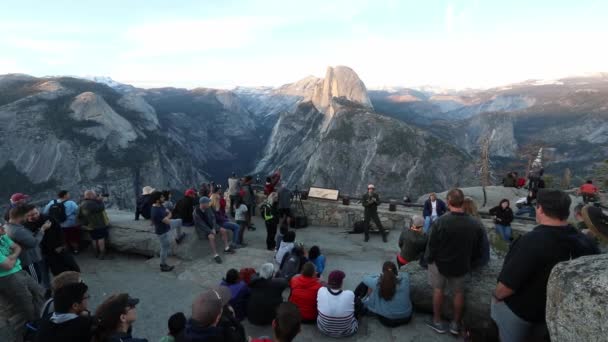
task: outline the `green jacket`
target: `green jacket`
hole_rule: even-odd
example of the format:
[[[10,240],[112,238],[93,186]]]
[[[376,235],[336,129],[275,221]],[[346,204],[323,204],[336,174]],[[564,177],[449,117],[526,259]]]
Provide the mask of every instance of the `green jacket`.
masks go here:
[[[103,202],[99,200],[84,200],[81,204],[79,214],[78,216],[79,220],[84,227],[89,230],[93,230],[101,228],[106,228],[109,224],[109,220],[105,211],[105,206]]]

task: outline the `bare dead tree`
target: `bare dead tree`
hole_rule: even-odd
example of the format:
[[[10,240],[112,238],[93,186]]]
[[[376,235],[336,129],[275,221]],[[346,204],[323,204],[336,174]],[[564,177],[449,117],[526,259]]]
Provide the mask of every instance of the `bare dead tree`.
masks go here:
[[[490,158],[490,149],[491,135],[489,134],[481,140],[479,145],[480,149],[480,154],[479,159],[477,163],[478,177],[479,175],[480,182],[483,187],[491,185],[494,177],[492,170],[492,166]]]

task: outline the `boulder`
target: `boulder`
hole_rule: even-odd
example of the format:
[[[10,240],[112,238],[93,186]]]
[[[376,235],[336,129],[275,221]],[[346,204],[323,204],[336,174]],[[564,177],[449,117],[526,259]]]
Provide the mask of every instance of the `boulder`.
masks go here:
[[[502,267],[502,259],[491,259],[488,265],[479,270],[474,271],[466,276],[465,297],[465,306],[463,318],[464,327],[478,334],[482,334],[485,340],[489,340],[495,338],[496,332],[494,324],[490,316],[490,307],[492,295],[496,285],[498,275]],[[407,265],[400,270],[409,272],[410,284],[410,296],[415,309],[420,312],[432,313],[432,288],[428,283],[427,270],[419,266],[418,261]],[[446,291],[443,306],[442,315],[447,320],[451,320],[453,316],[452,294]]]
[[[112,248],[121,252],[142,255],[152,257],[157,256],[160,250],[160,243],[149,220],[143,220],[135,221],[133,213],[125,211],[112,210],[108,210],[108,214],[111,224],[109,242]],[[193,227],[183,227],[182,230],[187,234],[185,239],[178,246],[172,238],[171,247],[172,255],[184,260],[193,260],[203,258],[211,255],[211,251],[206,240],[199,240],[197,235]],[[222,243],[218,240],[218,248],[222,249]]]
[[[559,263],[552,269],[547,288],[547,296],[546,319],[551,338],[550,340],[563,342],[574,341],[608,341],[608,327],[606,323],[608,319],[608,254],[603,254],[583,257]]]

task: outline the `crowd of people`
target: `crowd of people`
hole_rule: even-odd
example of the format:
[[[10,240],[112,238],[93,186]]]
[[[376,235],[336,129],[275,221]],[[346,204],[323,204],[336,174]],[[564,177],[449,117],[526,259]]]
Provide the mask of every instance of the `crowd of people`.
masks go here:
[[[409,225],[400,233],[395,261],[379,262],[379,273],[364,276],[354,290],[344,288],[345,271],[331,270],[324,281],[327,260],[318,245],[306,250],[290,227],[292,219],[290,190],[280,182],[280,173],[276,172],[266,180],[264,191],[266,198],[259,209],[266,226],[266,248],[275,252],[273,260],[254,269],[229,269],[216,287],[200,294],[193,302],[190,318],[180,312],[168,317],[168,334],[162,341],[249,341],[241,321],[246,320],[255,325],[272,327],[273,335],[252,341],[291,341],[301,330],[301,324],[311,324],[328,337],[344,337],[356,334],[361,320],[373,316],[384,326],[393,327],[408,324],[413,314],[408,272],[401,267],[416,261],[427,270],[429,284],[432,288],[433,317],[426,325],[438,333],[461,334],[467,274],[486,265],[491,257],[489,240],[474,201],[458,189],[449,190],[445,203],[433,193],[425,203],[422,214],[413,216]],[[68,191],[62,191],[40,211],[22,194],[12,195],[7,224],[0,227],[0,294],[24,315],[27,321],[26,334],[31,341],[146,341],[133,337],[133,324],[136,320],[138,299],[124,293],[111,295],[92,314],[88,307],[89,289],[81,277],[75,257],[82,247],[81,231],[86,230],[92,240],[96,256],[100,260],[111,258],[106,249],[109,224],[103,199],[91,190],[87,190],[81,203],[72,202]],[[558,262],[585,255],[597,253],[597,230],[590,226],[589,215],[603,215],[585,206],[576,207],[576,218],[582,222],[575,228],[568,224],[570,197],[562,191],[541,188],[535,195],[535,214],[539,225],[531,232],[515,239],[510,226],[514,216],[507,198],[489,211],[494,218],[496,232],[510,246],[492,298],[488,298],[493,319],[498,327],[501,341],[522,341],[538,326],[543,324],[546,299],[546,286],[551,269]],[[245,231],[255,228],[251,220],[256,208],[256,195],[252,187],[252,177],[237,178],[234,174],[228,181],[227,202],[220,185],[208,184],[198,190],[188,189],[177,203],[173,203],[171,192],[145,187],[137,201],[135,219],[149,220],[160,242],[160,271],[167,272],[174,270],[167,260],[172,238],[179,244],[184,238],[183,226],[192,226],[197,238],[208,240],[215,262],[223,263],[216,244],[221,239],[224,254],[232,254],[241,248],[246,248]],[[382,226],[377,211],[381,199],[371,183],[363,198],[365,230],[364,241],[369,241],[369,223],[374,222],[387,243],[387,232]],[[446,290],[452,294],[453,315],[448,323],[443,321],[442,310]],[[286,301],[283,295],[287,289],[290,293]]]

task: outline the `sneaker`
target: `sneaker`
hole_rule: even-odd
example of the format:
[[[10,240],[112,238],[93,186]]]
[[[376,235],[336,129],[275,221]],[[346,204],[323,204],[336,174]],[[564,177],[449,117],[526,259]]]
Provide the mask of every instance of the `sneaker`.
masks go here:
[[[174,266],[170,266],[165,264],[161,264],[160,267],[161,272],[169,272],[173,270],[174,268]]]
[[[222,260],[220,256],[218,255],[217,255],[213,258],[216,263],[221,264],[222,262]]]
[[[456,322],[451,322],[449,328],[450,333],[456,336],[460,335],[460,325]]]
[[[448,331],[443,323],[444,322],[438,322],[440,323],[435,322],[431,319],[430,321],[426,322],[426,325],[432,329],[436,332],[440,334],[444,334]]]
[[[234,254],[235,252],[233,248],[231,247],[227,247],[229,248],[224,249],[224,254]]]

